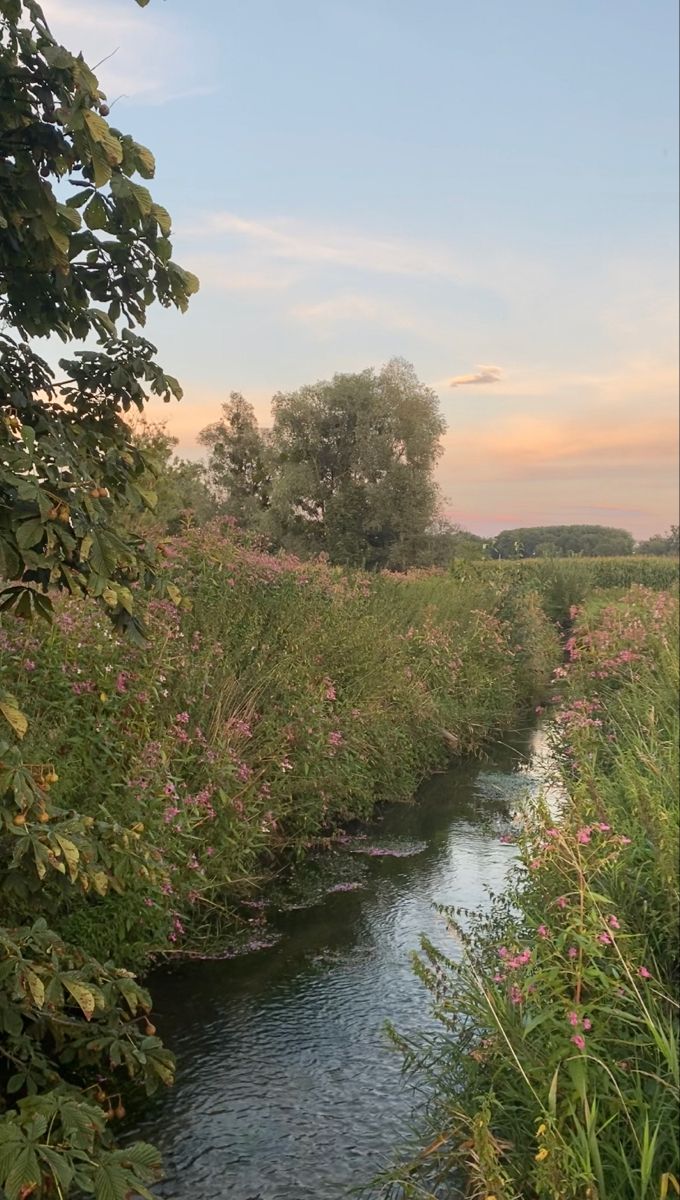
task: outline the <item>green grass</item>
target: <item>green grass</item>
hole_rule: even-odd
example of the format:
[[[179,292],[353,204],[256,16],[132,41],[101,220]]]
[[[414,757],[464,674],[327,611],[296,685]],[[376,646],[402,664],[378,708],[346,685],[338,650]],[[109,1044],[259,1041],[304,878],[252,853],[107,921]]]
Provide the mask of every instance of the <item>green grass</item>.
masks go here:
[[[73,600],[58,604],[55,625],[47,632],[2,619],[7,686],[30,721],[23,749],[27,761],[52,764],[58,777],[49,795],[53,807],[119,823],[125,871],[112,867],[99,895],[79,896],[68,889],[52,918],[70,940],[105,958],[141,963],[150,952],[180,952],[212,935],[217,918],[235,934],[250,928],[240,902],[261,890],[273,873],[351,820],[368,817],[381,800],[410,799],[419,781],[451,752],[475,753],[494,732],[511,727],[519,711],[539,697],[559,656],[558,637],[535,592],[524,588],[515,596],[511,579],[493,578],[461,583],[442,573],[374,577],[281,557],[274,559],[216,527],[173,540],[167,547],[171,578],[185,599],[148,601],[149,647],[139,650],[112,637],[105,615]],[[150,874],[143,863],[151,851],[157,868]]]
[[[677,965],[678,887],[678,606],[673,596],[638,587],[612,600],[595,595],[576,616],[568,666],[556,672],[555,744],[566,794],[562,815],[531,813],[521,843],[521,860],[507,893],[486,916],[449,915],[465,949],[460,959],[449,961],[427,944],[416,966],[432,994],[443,1028],[441,1036],[403,1046],[409,1064],[433,1089],[422,1135],[427,1147],[385,1181],[383,1196],[426,1197],[464,1177],[469,1195],[507,1200],[650,1200],[677,1193],[680,1168],[677,1137],[678,1081]]]

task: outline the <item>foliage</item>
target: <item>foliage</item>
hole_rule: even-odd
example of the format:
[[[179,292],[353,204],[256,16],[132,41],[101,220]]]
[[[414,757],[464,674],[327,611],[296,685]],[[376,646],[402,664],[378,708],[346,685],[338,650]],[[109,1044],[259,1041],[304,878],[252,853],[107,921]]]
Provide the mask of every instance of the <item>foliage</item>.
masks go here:
[[[146,489],[154,501],[153,508],[137,512],[128,508],[121,510],[119,521],[143,536],[157,540],[169,534],[177,533],[186,525],[194,523],[201,525],[217,516],[222,507],[208,481],[208,474],[203,463],[176,457],[173,451],[179,440],[168,434],[164,423],[150,423],[143,418],[133,426],[133,443],[142,452],[148,465],[147,474],[143,481]]]
[[[568,646],[569,664],[556,670],[555,743],[565,795],[559,812],[527,813],[513,885],[486,917],[459,912],[447,914],[462,946],[461,956],[449,959],[426,943],[416,966],[431,993],[445,1032],[404,1046],[409,1063],[429,1080],[433,1092],[422,1137],[428,1148],[385,1181],[382,1195],[406,1197],[441,1195],[463,1173],[470,1195],[509,1200],[582,1200],[645,1200],[678,1193],[680,1156],[676,1135],[679,1083],[677,942],[678,772],[678,632],[676,599],[638,587],[611,602],[595,596],[580,614]]]
[[[229,401],[222,404],[222,418],[200,431],[199,441],[209,449],[208,473],[212,486],[223,499],[223,510],[236,519],[240,526],[246,529],[257,528],[263,524],[262,517],[270,502],[274,464],[266,436],[259,430],[253,407],[240,393],[232,392]]]
[[[273,864],[300,853],[353,818],[367,817],[381,798],[409,798],[422,776],[445,760],[447,746],[474,753],[492,730],[509,727],[520,706],[538,698],[559,652],[555,631],[535,600],[514,608],[503,585],[458,586],[444,573],[372,576],[265,554],[224,522],[216,527],[191,528],[164,546],[177,597],[140,599],[150,639],[146,648],[131,648],[110,637],[106,617],[76,600],[60,601],[52,629],[25,631],[6,618],[0,637],[12,692],[31,720],[25,738],[27,758],[40,747],[58,767],[49,804],[82,814],[129,838],[130,869],[106,867],[106,879],[121,878],[126,891],[92,886],[84,896],[65,888],[50,902],[58,931],[105,957],[134,964],[155,951],[200,945],[211,913],[226,911],[233,932],[244,922],[240,901],[253,894]]]
[[[663,556],[673,556],[677,557],[680,551],[679,525],[672,525],[668,533],[663,535],[659,534],[654,535],[648,539],[637,544],[635,548],[635,553],[640,555]]]
[[[492,555],[502,558],[561,557],[573,555],[582,555],[590,557],[627,555],[633,553],[634,543],[632,535],[625,530],[597,525],[566,525],[562,526],[538,526],[504,530],[493,539]]]
[[[108,123],[106,99],[87,64],[54,41],[36,0],[0,0],[0,378],[0,609],[11,623],[18,617],[51,616],[56,591],[98,598],[116,625],[140,639],[141,627],[132,588],[153,566],[140,538],[120,526],[118,508],[151,504],[146,485],[147,459],[132,439],[125,417],[150,396],[181,396],[180,384],[155,361],[155,348],[137,333],[152,302],[185,310],[198,281],[172,261],[169,215],[141,181],[154,176],[154,158],[146,148]],[[150,1090],[172,1079],[171,1058],[153,1035],[146,1017],[149,1000],[125,971],[96,961],[49,929],[39,913],[57,912],[80,896],[123,890],[132,877],[153,878],[158,866],[152,848],[135,845],[135,835],[97,811],[95,816],[53,802],[49,793],[58,773],[45,759],[45,739],[32,731],[2,671],[0,707],[5,732],[0,740],[0,881],[6,925],[0,931],[0,1010],[4,1034],[0,1069],[4,1098],[0,1121],[0,1182],[7,1200],[84,1191],[100,1200],[123,1200],[133,1190],[143,1196],[158,1167],[156,1151],[142,1144],[116,1151],[106,1118],[122,1114],[122,1105],[111,1106],[125,1080],[136,1079]],[[60,362],[60,377],[35,350],[34,340],[56,336],[66,343],[91,341]],[[18,744],[28,733],[33,742],[30,759],[23,758]]]
[[[623,557],[548,559],[524,559],[508,561],[454,562],[450,568],[452,575],[460,582],[504,580],[516,592],[526,589],[539,591],[547,612],[553,619],[564,623],[570,621],[570,608],[581,603],[597,589],[627,588],[636,583],[655,589],[677,587],[679,570],[677,561],[670,558],[640,558],[631,556]]]
[[[271,496],[269,526],[275,539],[306,553],[327,553],[331,561],[372,569],[385,566],[401,568],[417,561],[418,548],[436,512],[437,494],[431,473],[440,451],[439,440],[445,428],[435,394],[418,380],[412,366],[396,358],[380,370],[334,376],[332,380],[306,386],[293,393],[278,393],[273,399],[274,423],[272,445],[277,466]]]
[[[154,175],[154,158],[146,148],[108,124],[105,98],[86,63],[56,43],[35,0],[4,0],[0,7],[0,67],[3,82],[0,109],[1,175],[0,318],[11,331],[0,334],[0,443],[0,572],[12,583],[0,593],[0,605],[25,615],[50,612],[48,589],[57,586],[102,598],[120,625],[134,624],[129,581],[140,573],[139,545],[113,526],[112,514],[118,502],[146,503],[140,480],[145,463],[122,418],[134,406],[141,408],[147,396],[181,396],[178,382],[156,363],[152,346],[132,330],[145,322],[146,309],[154,301],[184,309],[198,281],[172,261],[169,215],[135,177],[148,179]],[[69,342],[95,336],[99,348],[78,351],[60,364],[64,376],[58,380],[29,339],[51,335]],[[128,327],[118,332],[121,318]]]

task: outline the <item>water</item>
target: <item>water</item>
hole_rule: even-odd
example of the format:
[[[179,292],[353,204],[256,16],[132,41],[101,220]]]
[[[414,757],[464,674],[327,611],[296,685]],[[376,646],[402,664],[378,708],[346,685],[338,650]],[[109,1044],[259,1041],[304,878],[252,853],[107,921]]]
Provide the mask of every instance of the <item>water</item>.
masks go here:
[[[400,1059],[383,1034],[386,1019],[404,1033],[422,1028],[429,1019],[427,993],[411,969],[410,956],[423,932],[455,956],[456,949],[432,903],[484,905],[488,888],[499,892],[515,852],[498,840],[512,812],[545,781],[545,744],[536,731],[498,748],[484,764],[456,766],[425,783],[414,806],[390,805],[354,846],[308,869],[319,902],[281,915],[274,923],[282,938],[274,948],[229,961],[187,963],[150,980],[159,1031],[177,1057],[177,1083],[138,1118],[134,1132],[162,1149],[167,1174],[156,1195],[181,1200],[333,1200],[363,1185],[395,1157],[411,1135],[414,1095],[400,1074]],[[408,857],[373,857],[351,851],[373,847],[397,849]],[[362,883],[361,890],[326,893],[337,878]]]

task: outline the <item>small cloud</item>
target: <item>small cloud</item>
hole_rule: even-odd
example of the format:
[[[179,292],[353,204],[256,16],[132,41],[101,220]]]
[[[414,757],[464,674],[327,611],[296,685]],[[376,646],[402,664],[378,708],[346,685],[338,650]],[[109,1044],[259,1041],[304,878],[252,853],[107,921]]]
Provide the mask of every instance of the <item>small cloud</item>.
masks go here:
[[[492,384],[498,382],[502,377],[502,372],[501,368],[491,365],[479,365],[474,373],[463,375],[453,377],[447,381],[447,387],[454,388],[462,386],[485,384]]]

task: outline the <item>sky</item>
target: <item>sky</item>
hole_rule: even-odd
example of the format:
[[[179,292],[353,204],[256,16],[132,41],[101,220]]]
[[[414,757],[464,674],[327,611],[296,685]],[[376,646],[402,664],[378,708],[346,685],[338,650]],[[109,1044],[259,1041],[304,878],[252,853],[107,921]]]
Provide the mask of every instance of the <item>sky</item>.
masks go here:
[[[575,522],[618,525],[643,538],[677,521],[677,277],[678,261],[677,0],[258,0],[153,0],[142,10],[131,0],[42,0],[52,31],[94,66],[113,107],[110,121],[152,149],[158,164],[152,193],[173,214],[175,259],[198,274],[202,288],[184,315],[154,310],[147,328],[165,367],[183,383],[184,400],[150,410],[179,438],[181,454],[198,457],[197,435],[233,389],[243,392],[267,426],[272,394],[403,356],[438,394],[448,426],[437,474],[447,515],[467,528],[488,535],[510,526]]]

